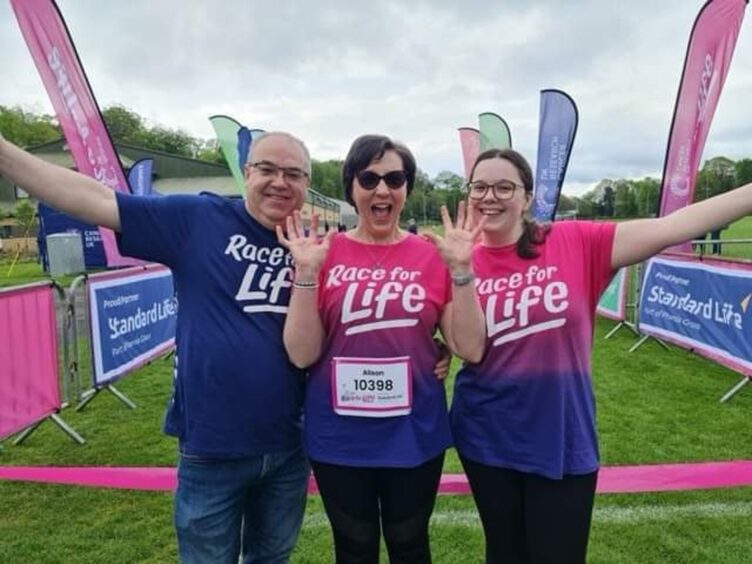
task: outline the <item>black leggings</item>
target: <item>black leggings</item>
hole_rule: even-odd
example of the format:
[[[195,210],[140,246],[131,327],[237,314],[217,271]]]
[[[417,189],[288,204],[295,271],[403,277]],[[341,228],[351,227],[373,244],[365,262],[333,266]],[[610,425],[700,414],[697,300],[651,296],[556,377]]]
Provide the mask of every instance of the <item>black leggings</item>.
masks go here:
[[[414,468],[356,467],[335,465],[310,461],[333,532],[337,564],[379,564],[380,533],[382,527],[391,564],[406,563],[416,564],[431,563],[428,535],[428,523],[435,503],[444,457],[444,453]]]
[[[598,471],[585,475],[566,475],[560,480],[549,479],[533,474],[484,465],[461,457],[483,525],[486,542],[486,564],[527,564],[558,563],[576,564],[585,562]]]

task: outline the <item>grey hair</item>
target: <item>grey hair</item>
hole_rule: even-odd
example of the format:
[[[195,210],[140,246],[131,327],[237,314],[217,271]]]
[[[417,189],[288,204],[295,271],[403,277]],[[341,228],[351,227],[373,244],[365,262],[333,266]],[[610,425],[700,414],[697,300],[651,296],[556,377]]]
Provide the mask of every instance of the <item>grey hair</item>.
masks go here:
[[[247,162],[252,162],[253,149],[258,146],[261,141],[269,137],[278,136],[284,137],[295,143],[302,151],[305,157],[305,167],[306,171],[310,176],[311,172],[311,159],[310,154],[304,142],[297,137],[289,133],[280,131],[267,131],[260,134],[259,136],[252,140],[247,157]]]

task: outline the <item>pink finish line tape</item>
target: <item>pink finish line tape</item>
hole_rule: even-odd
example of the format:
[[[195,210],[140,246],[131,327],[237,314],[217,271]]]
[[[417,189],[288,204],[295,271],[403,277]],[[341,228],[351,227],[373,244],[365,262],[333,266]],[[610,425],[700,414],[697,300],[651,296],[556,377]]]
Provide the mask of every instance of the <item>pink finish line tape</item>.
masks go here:
[[[598,493],[632,493],[722,488],[752,485],[752,460],[739,461],[604,467],[600,470],[597,489]],[[0,466],[0,480],[21,481],[94,487],[151,491],[173,491],[176,485],[176,469],[171,467],[42,467]],[[468,495],[470,490],[466,477],[462,474],[444,474],[441,479],[439,493],[446,495]],[[312,477],[309,484],[309,493],[318,493],[315,482]]]

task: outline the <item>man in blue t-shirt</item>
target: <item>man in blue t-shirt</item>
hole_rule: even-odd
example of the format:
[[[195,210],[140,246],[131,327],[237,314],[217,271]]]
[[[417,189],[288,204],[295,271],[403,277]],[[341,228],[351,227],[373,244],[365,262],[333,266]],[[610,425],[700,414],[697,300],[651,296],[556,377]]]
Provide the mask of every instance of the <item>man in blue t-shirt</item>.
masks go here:
[[[245,562],[287,562],[302,524],[309,470],[301,445],[301,409],[305,374],[290,364],[282,344],[282,330],[294,274],[289,254],[278,243],[274,229],[303,204],[311,171],[309,154],[303,142],[288,134],[273,131],[254,140],[244,172],[246,188],[245,199],[232,200],[208,194],[196,196],[181,195],[153,198],[117,193],[89,177],[47,163],[15,147],[0,136],[0,172],[36,198],[83,221],[116,230],[121,253],[170,266],[180,304],[177,325],[174,394],[166,412],[165,431],[179,439],[178,487],[175,498],[175,520],[180,558],[183,562],[237,563],[241,553]]]

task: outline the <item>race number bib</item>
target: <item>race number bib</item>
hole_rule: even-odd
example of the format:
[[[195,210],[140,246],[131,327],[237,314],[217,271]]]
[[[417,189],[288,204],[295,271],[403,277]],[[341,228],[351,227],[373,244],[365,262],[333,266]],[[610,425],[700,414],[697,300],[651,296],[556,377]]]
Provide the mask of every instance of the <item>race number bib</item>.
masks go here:
[[[410,414],[412,405],[412,381],[410,369],[410,358],[406,356],[393,358],[358,358],[336,357],[332,360],[332,383],[333,409],[338,415],[368,417],[390,417]]]

